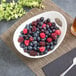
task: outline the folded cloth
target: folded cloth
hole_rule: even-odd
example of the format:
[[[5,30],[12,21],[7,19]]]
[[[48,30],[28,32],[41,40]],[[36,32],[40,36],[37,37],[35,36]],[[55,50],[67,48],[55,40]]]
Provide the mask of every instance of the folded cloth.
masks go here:
[[[69,68],[69,67],[73,62],[73,58],[76,57],[76,48],[73,49],[69,52],[60,57],[54,61],[50,63],[42,68],[46,76],[61,76],[59,75],[65,71],[65,70]],[[65,76],[76,76],[76,66],[75,66],[68,72],[67,73]]]

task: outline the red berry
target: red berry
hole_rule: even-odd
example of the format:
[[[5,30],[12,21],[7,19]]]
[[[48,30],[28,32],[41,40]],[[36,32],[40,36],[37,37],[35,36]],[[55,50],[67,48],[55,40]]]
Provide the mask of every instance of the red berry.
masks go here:
[[[51,36],[54,40],[55,39],[57,38],[57,34],[56,33],[52,33]]]
[[[43,38],[47,37],[46,36],[45,33],[40,33],[40,37]]]
[[[34,21],[32,22],[32,26],[36,26],[38,24],[36,23],[38,22]]]
[[[23,42],[24,40],[24,38],[23,37],[19,37],[18,40],[18,42]]]
[[[45,42],[41,41],[40,44],[41,46],[45,46]]]
[[[51,28],[52,25],[53,24],[49,22],[48,24]]]
[[[60,36],[61,32],[60,30],[56,30],[55,32],[58,36],[59,34]]]
[[[24,29],[23,32],[25,34],[27,34],[28,30],[26,29]]]
[[[27,52],[26,48],[25,50],[24,48],[24,52]]]
[[[52,42],[52,38],[47,38],[47,40],[49,43]]]
[[[46,24],[44,24],[43,23],[42,28],[46,27]]]
[[[30,42],[29,40],[25,40],[24,42],[26,46],[28,46]]]
[[[34,40],[33,37],[30,37],[29,40],[32,41]]]
[[[37,54],[37,52],[33,50],[31,50],[30,53],[31,56],[36,56]]]
[[[36,27],[34,25],[32,28],[32,32],[35,32],[36,31]]]
[[[45,47],[41,47],[39,48],[40,52],[44,52],[45,51]]]

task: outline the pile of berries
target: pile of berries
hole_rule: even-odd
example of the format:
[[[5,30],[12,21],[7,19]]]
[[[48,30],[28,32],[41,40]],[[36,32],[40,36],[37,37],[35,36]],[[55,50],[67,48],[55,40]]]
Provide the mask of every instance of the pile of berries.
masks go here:
[[[44,17],[40,17],[42,18],[35,20],[37,21],[33,21],[32,23],[26,25],[24,29],[22,30],[20,35],[18,39],[19,44],[20,42],[20,47],[23,48],[24,52],[26,52],[32,56],[37,56],[45,54],[53,49],[57,43],[57,41],[61,33],[60,29],[58,28],[54,22],[51,22],[49,18],[45,20],[44,21]]]

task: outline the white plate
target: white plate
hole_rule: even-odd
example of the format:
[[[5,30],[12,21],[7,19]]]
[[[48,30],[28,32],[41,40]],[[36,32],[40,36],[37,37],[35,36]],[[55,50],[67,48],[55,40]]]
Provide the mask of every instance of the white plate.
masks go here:
[[[13,41],[14,45],[18,51],[19,52],[23,55],[30,58],[41,58],[50,54],[50,56],[52,52],[53,53],[59,46],[63,40],[65,36],[67,29],[67,24],[66,20],[63,15],[58,12],[54,11],[47,11],[49,12],[45,12],[31,18],[27,20],[18,27],[15,32],[13,37]],[[50,18],[51,20],[51,22],[55,22],[56,24],[55,20],[55,18],[59,18],[61,20],[62,24],[62,26],[59,26],[57,23],[56,25],[60,28],[61,32],[61,34],[58,40],[58,44],[54,47],[55,48],[47,53],[47,54],[39,56],[30,56],[27,52],[26,54],[20,46],[20,43],[18,42],[18,38],[20,34],[20,32],[24,29],[25,25],[31,23],[33,21],[39,19],[37,18],[44,17],[45,19]]]

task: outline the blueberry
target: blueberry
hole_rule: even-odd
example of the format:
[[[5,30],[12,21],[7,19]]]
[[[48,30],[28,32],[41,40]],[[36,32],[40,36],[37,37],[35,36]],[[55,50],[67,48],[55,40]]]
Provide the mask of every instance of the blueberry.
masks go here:
[[[25,47],[25,44],[24,43],[20,43],[20,47],[23,48]]]
[[[39,28],[37,28],[38,33],[39,32]]]
[[[41,27],[43,24],[43,22],[38,22],[38,23]]]
[[[37,37],[37,41],[40,41],[40,37]]]
[[[30,26],[29,28],[29,25],[26,25],[26,27],[29,31]]]
[[[29,26],[30,30],[32,27],[30,24]]]
[[[38,31],[35,33],[39,34],[41,32]]]
[[[46,30],[46,27],[43,27],[44,30]]]
[[[41,16],[40,21],[43,21],[44,19],[44,17],[42,17]]]
[[[53,42],[52,43],[51,41],[50,46],[53,46]]]
[[[36,37],[34,37],[34,40],[36,40]]]
[[[23,35],[24,35],[23,31],[19,32]]]
[[[34,43],[30,42],[30,46],[33,46],[33,44]]]
[[[46,48],[49,49],[50,47],[51,46],[47,45]]]
[[[46,25],[47,30],[49,27],[49,25]]]
[[[53,48],[54,50],[54,46],[50,46],[51,51]]]
[[[50,33],[52,33],[52,30],[49,30]]]
[[[50,21],[49,17],[47,20],[47,23],[51,22]]]
[[[52,26],[55,26],[56,25],[53,21],[52,24]]]
[[[31,23],[28,25],[31,26],[33,24]]]
[[[25,45],[24,49],[27,50],[27,47]]]
[[[34,46],[36,43],[37,45],[37,41],[33,41]]]
[[[28,50],[32,50],[32,46],[28,46]]]
[[[45,54],[49,51],[47,50],[46,50],[42,53]]]
[[[52,32],[55,32],[55,29],[53,29]]]
[[[57,40],[54,40],[53,43],[55,46],[57,44]]]
[[[54,27],[52,26],[50,27],[51,31]]]
[[[46,31],[47,36],[49,33],[49,31]]]
[[[31,36],[29,33],[28,37],[30,38]]]
[[[56,30],[60,30],[59,29],[56,25],[55,28]]]
[[[38,37],[38,34],[36,33],[33,35],[36,37]]]
[[[46,38],[48,38],[48,35],[46,35]]]
[[[37,47],[35,46],[32,48],[35,50],[37,50]]]

